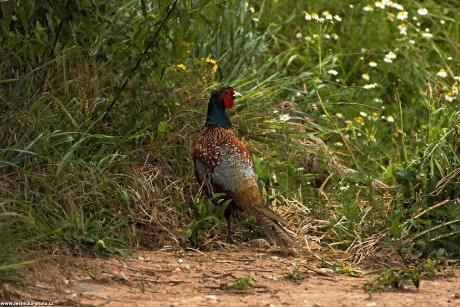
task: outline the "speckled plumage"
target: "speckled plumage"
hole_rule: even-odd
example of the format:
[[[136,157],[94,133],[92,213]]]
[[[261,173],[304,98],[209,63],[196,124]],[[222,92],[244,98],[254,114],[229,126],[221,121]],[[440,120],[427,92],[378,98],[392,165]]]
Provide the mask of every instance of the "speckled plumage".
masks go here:
[[[209,101],[208,110],[208,116],[204,127],[193,150],[193,157],[195,168],[195,174],[198,182],[202,184],[209,197],[215,193],[224,193],[232,200],[225,214],[228,222],[228,240],[231,241],[231,213],[235,208],[240,209],[256,217],[264,228],[269,236],[282,248],[284,253],[290,253],[289,247],[297,246],[292,237],[279,224],[287,225],[286,221],[272,210],[263,205],[263,199],[258,188],[257,177],[254,171],[251,157],[245,145],[237,138],[225,113],[225,109],[233,106],[234,92],[232,88],[225,88],[213,92]],[[226,100],[230,92],[233,101]]]

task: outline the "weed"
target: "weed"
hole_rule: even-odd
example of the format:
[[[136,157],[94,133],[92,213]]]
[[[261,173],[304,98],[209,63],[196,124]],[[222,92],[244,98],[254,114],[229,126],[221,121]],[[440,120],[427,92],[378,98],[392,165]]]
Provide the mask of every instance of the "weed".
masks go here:
[[[379,292],[389,287],[399,289],[403,288],[406,285],[411,285],[418,289],[419,289],[421,280],[423,277],[428,278],[433,277],[436,271],[436,263],[428,259],[428,260],[421,263],[418,267],[408,268],[397,270],[389,268],[384,268],[372,273],[379,275],[372,280],[369,280],[364,283],[364,288],[369,294],[370,299],[374,293]]]
[[[348,276],[357,277],[362,277],[363,275],[362,271],[361,271],[355,267],[343,264],[338,264],[334,263],[331,267],[334,273],[343,274]]]
[[[296,266],[292,272],[287,274],[284,278],[288,280],[297,281],[303,280],[309,277],[305,274],[299,272],[299,268]]]
[[[233,284],[228,286],[227,288],[233,290],[245,291],[249,289],[249,288],[253,286],[252,283],[255,281],[252,274],[249,274],[243,277],[237,278],[236,277],[236,282]]]

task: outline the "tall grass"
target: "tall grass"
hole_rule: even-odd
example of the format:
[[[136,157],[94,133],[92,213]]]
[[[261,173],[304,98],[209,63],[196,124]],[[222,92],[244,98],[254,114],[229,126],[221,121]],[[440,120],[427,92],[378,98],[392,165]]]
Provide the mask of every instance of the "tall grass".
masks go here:
[[[266,200],[288,217],[297,233],[330,246],[368,254],[386,238],[427,255],[444,247],[457,256],[460,248],[444,242],[458,238],[458,215],[459,123],[455,103],[458,93],[458,48],[453,44],[460,36],[454,21],[460,17],[454,3],[423,2],[429,14],[419,15],[420,2],[406,3],[409,19],[397,20],[398,8],[390,7],[362,10],[368,3],[332,1],[306,4],[288,1],[179,1],[167,20],[163,22],[172,2],[146,1],[66,2],[61,8],[48,1],[37,3],[31,0],[19,5],[14,1],[1,2],[0,127],[0,235],[0,279],[10,279],[12,269],[28,263],[20,255],[30,248],[77,253],[125,253],[137,245],[156,247],[166,244],[188,244],[207,245],[219,238],[221,211],[203,199],[194,181],[190,154],[193,141],[203,122],[209,91],[219,85],[232,85],[246,95],[230,113],[237,134],[248,143]],[[426,78],[436,82],[435,94],[426,95]],[[325,21],[305,20],[305,14],[317,12]],[[251,219],[243,222],[239,233],[246,238]],[[407,36],[399,32],[402,21],[407,26]],[[315,143],[312,136],[321,138],[328,145]],[[280,116],[286,112],[291,118],[285,122]],[[442,68],[448,76],[436,77]],[[334,18],[326,20],[326,9]],[[386,58],[392,51],[397,58]],[[113,100],[113,108],[104,116]],[[152,36],[162,26],[157,37]]]

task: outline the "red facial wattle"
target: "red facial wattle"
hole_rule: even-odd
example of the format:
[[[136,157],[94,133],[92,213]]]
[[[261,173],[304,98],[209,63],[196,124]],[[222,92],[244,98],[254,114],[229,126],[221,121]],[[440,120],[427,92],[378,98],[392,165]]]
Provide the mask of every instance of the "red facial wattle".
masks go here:
[[[221,96],[224,102],[224,104],[227,109],[231,109],[234,105],[234,99],[233,95],[234,91],[230,88],[226,88],[222,93]]]
[[[231,94],[227,94],[227,95],[224,94],[223,98],[225,107],[228,109],[231,109],[234,105],[234,99]]]

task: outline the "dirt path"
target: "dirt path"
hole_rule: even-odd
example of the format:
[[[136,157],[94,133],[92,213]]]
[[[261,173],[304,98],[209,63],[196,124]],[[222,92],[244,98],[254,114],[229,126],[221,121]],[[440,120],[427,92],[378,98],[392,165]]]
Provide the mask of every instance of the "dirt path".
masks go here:
[[[22,273],[33,283],[29,286],[7,285],[7,289],[13,292],[8,301],[53,301],[55,306],[194,306],[387,306],[460,306],[460,268],[447,269],[435,280],[423,280],[419,292],[412,287],[402,290],[391,290],[375,294],[372,301],[363,289],[363,282],[371,277],[359,278],[336,274],[324,269],[318,269],[318,273],[307,269],[301,264],[317,269],[319,261],[310,255],[284,258],[274,252],[261,249],[245,247],[237,251],[218,250],[204,253],[196,251],[175,252],[171,251],[137,251],[129,260],[115,257],[106,259],[96,258],[74,258],[67,256],[50,256],[38,266],[26,270]],[[254,280],[249,290],[228,290],[228,286],[234,284],[237,278],[248,276],[252,273]],[[297,265],[299,273],[307,275],[306,279],[295,281],[284,279],[288,274],[293,272]]]

